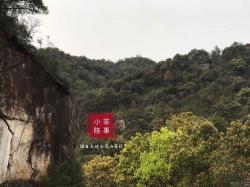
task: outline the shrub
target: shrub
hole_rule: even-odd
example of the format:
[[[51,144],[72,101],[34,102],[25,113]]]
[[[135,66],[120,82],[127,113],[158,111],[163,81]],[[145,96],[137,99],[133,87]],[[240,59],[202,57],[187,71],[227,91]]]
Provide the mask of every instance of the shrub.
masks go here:
[[[52,165],[47,176],[42,179],[43,183],[46,187],[71,187],[83,187],[84,185],[84,180],[82,170],[79,162],[74,159],[72,159],[70,160],[64,161],[64,162]]]

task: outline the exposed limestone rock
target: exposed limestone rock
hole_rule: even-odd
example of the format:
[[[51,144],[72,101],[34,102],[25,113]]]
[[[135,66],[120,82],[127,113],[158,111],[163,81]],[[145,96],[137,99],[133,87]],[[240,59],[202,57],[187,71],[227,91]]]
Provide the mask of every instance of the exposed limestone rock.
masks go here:
[[[29,180],[31,179],[38,180],[41,176],[46,175],[48,167],[52,162],[59,162],[67,158],[72,156],[75,145],[76,146],[80,122],[79,112],[64,85],[56,80],[39,64],[34,62],[29,54],[17,46],[14,46],[0,37],[0,183],[10,180]]]
[[[116,120],[116,125],[118,130],[120,131],[124,131],[126,127],[125,120],[123,119],[119,119],[121,120]]]
[[[32,173],[32,170],[29,163],[27,162],[32,140],[33,140],[33,130],[32,125],[31,123],[27,123],[15,120],[6,120],[9,125],[11,130],[14,134],[11,134],[11,140],[9,148],[9,156],[8,167],[5,169],[7,172],[5,176],[5,179],[10,180],[14,179],[17,177],[21,179],[29,179],[29,177]]]
[[[172,81],[173,79],[173,73],[170,71],[166,71],[164,75],[164,80],[168,81]]]
[[[11,147],[12,132],[10,132],[5,121],[4,120],[0,120],[0,167],[1,165],[0,174],[0,184],[5,179],[8,169],[9,160]]]

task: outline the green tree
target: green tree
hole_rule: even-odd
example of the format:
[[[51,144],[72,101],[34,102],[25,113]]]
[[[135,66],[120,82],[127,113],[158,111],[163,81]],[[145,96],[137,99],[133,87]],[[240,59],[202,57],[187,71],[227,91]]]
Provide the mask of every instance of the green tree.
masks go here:
[[[205,50],[200,50],[194,49],[190,51],[188,55],[188,60],[191,62],[189,63],[201,64],[208,63],[210,62],[209,55]]]
[[[44,4],[42,0],[2,0],[0,3],[0,10],[1,14],[4,14],[9,16],[16,17],[20,15],[27,14],[34,14],[47,13],[48,11],[47,7]]]
[[[121,186],[132,186],[136,185],[138,178],[135,174],[136,171],[140,165],[140,156],[144,151],[149,149],[148,138],[147,138],[149,134],[141,135],[143,134],[137,133],[132,139],[125,144],[124,148],[121,152],[121,154],[117,155],[116,160],[117,163],[115,169],[115,182]]]
[[[42,181],[44,185],[44,186],[49,187],[59,187],[57,186],[64,187],[70,187],[68,186],[75,187],[82,187],[85,185],[83,184],[84,180],[82,170],[79,162],[77,161],[73,158],[70,159],[61,163],[55,164],[52,165],[48,173],[48,176],[43,177]]]
[[[238,121],[232,122],[230,126],[227,130],[227,133],[222,136],[221,139],[220,144],[217,150],[213,152],[211,157],[212,163],[210,170],[213,180],[215,186],[235,186],[233,185],[242,186],[249,185],[250,181],[250,120],[247,120],[244,124]]]
[[[87,185],[90,187],[103,187],[108,186],[110,187],[115,186],[114,175],[114,168],[113,166],[114,162],[112,157],[108,156],[97,156],[83,165],[84,175],[85,173]]]
[[[173,180],[173,176],[171,176],[171,172],[173,168],[173,166],[170,161],[171,159],[171,150],[173,141],[177,134],[177,133],[171,131],[166,128],[162,128],[160,132],[153,132],[149,138],[148,139],[150,150],[148,151],[144,150],[140,155],[140,165],[134,174],[138,181],[137,185],[140,186],[156,186],[165,186],[169,184],[172,184]]]
[[[166,122],[167,126],[174,130],[170,130],[167,128],[162,128],[160,132],[153,132],[149,138],[150,146],[150,151],[143,153],[140,158],[140,166],[137,171],[136,174],[139,178],[138,182],[139,186],[203,186],[211,183],[209,180],[209,174],[208,170],[209,166],[209,153],[215,149],[216,147],[219,134],[217,130],[212,123],[205,119],[197,116],[192,115],[192,113],[184,113],[177,116],[174,116]]]
[[[231,62],[231,63],[233,66],[233,68],[236,73],[243,74],[245,72],[247,68],[247,64],[245,60],[241,58],[236,58],[237,59],[233,59]]]
[[[1,0],[0,3],[0,34],[11,40],[13,40],[18,42],[24,46],[25,46],[31,42],[32,37],[27,24],[27,21],[20,21],[19,17],[21,16],[19,15],[30,14],[38,14],[42,13],[44,14],[48,13],[48,9],[47,8],[44,4],[42,0]]]
[[[243,124],[240,122],[232,122],[226,133],[220,132],[214,127],[213,123],[202,117],[196,116],[189,112],[173,116],[166,123],[166,127],[163,127],[160,132],[155,132],[145,135],[137,135],[125,145],[125,149],[117,157],[116,173],[118,173],[117,183],[121,186],[129,185],[134,186],[147,186],[151,187],[170,186],[184,187],[188,186],[201,187],[208,187],[212,186],[217,187],[226,186],[228,187],[236,185],[242,186],[249,183],[250,159],[250,138],[249,119]]]

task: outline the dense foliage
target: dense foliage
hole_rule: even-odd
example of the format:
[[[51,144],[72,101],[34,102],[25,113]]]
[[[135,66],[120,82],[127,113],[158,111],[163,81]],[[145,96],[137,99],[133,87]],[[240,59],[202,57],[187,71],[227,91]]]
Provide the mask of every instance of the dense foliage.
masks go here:
[[[115,112],[117,119],[124,119],[126,123],[126,130],[120,133],[123,139],[128,139],[137,132],[145,133],[154,130],[159,130],[166,119],[174,114],[182,112],[190,111],[197,115],[206,117],[213,121],[219,131],[225,131],[230,121],[237,119],[243,119],[249,114],[250,104],[249,96],[250,92],[250,82],[249,78],[250,70],[250,46],[234,43],[233,45],[225,49],[221,52],[217,47],[210,53],[203,50],[193,50],[189,53],[185,55],[181,55],[177,54],[173,59],[169,59],[156,63],[149,59],[140,56],[121,60],[116,63],[104,60],[92,60],[85,57],[77,57],[71,56],[53,48],[41,49],[37,55],[42,64],[46,64],[51,71],[66,81],[71,92],[79,100],[81,109],[83,116],[89,112],[96,112],[111,111]]]
[[[9,39],[10,40],[17,42],[17,43],[22,45],[25,47],[30,44],[32,38],[29,26],[28,26],[27,22],[24,21],[24,19],[19,19],[23,16],[27,14],[44,14],[48,13],[48,9],[47,8],[44,4],[42,0],[1,0],[0,3],[0,34]]]
[[[204,50],[193,49],[187,54],[182,55],[178,54],[172,59],[167,59],[157,63],[147,58],[139,56],[122,60],[115,63],[103,59],[97,60],[73,56],[65,53],[56,48],[47,48],[35,50],[35,61],[43,64],[53,77],[65,83],[71,93],[79,102],[83,118],[88,112],[114,112],[117,119],[124,119],[126,126],[125,130],[120,130],[117,140],[107,140],[109,144],[115,142],[126,143],[125,148],[119,152],[108,150],[79,150],[77,156],[84,161],[83,166],[79,168],[79,162],[73,159],[62,163],[53,163],[49,171],[49,175],[43,178],[43,185],[48,186],[83,186],[84,182],[88,186],[175,186],[179,187],[192,186],[203,187],[240,186],[249,185],[250,181],[250,136],[250,124],[249,120],[250,106],[250,45],[235,43],[222,51],[217,47],[210,53]],[[0,0],[0,35],[19,44],[28,45],[31,40],[31,34],[25,22],[20,21],[20,16],[27,14],[47,13],[47,8],[41,0]],[[83,123],[81,143],[103,143],[104,140],[93,140],[88,138]],[[15,184],[23,184],[22,180]],[[27,182],[32,186],[33,181]],[[82,170],[85,177],[83,181]]]
[[[111,187],[116,186],[116,185],[114,181],[114,173],[113,158],[110,156],[95,156],[94,158],[85,164],[84,163],[83,169],[86,177],[87,185],[88,186],[107,186]]]
[[[154,131],[146,136],[137,135],[130,141],[126,143],[125,147],[117,157],[118,163],[115,168],[116,180],[119,186],[151,186],[181,186],[179,187],[187,186],[208,187],[212,186],[216,187],[227,186],[243,186],[250,183],[250,178],[249,174],[250,168],[250,121],[246,121],[242,123],[238,121],[232,122],[229,126],[226,133],[220,133],[213,123],[204,118],[195,116],[191,113],[183,113],[179,115],[171,117],[166,123],[166,127],[163,127],[159,132]],[[138,144],[138,142],[149,142],[146,144]]]
[[[210,53],[203,50],[193,50],[185,55],[177,55],[172,59],[168,59],[157,63],[149,59],[138,56],[121,60],[115,63],[104,60],[92,60],[85,57],[79,57],[71,56],[55,48],[40,49],[36,57],[44,64],[51,73],[63,79],[67,84],[70,91],[79,101],[83,118],[88,112],[114,112],[117,119],[124,119],[126,123],[126,129],[120,132],[117,141],[126,143],[125,147],[120,153],[107,150],[82,150],[81,155],[92,155],[102,154],[83,164],[83,168],[87,186],[202,186],[206,187],[213,186],[241,186],[249,184],[249,152],[250,148],[249,135],[250,89],[250,46],[235,43],[221,52],[217,47]],[[87,137],[83,124],[81,143],[102,143],[104,140],[94,140]],[[189,111],[193,113],[181,113]]]
[[[68,186],[75,187],[83,187],[84,185],[84,180],[82,170],[78,161],[73,158],[71,160],[67,160],[61,163],[55,163],[50,167],[48,175],[42,178],[42,186],[49,187],[70,187]]]

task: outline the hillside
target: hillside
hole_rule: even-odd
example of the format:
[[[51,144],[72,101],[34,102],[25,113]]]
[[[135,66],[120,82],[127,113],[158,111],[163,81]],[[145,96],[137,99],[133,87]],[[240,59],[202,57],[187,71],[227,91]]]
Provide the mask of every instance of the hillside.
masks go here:
[[[194,49],[186,54],[177,54],[172,58],[157,62],[141,56],[131,57],[114,62],[103,59],[90,59],[84,56],[73,56],[64,52],[57,48],[43,48],[43,38],[37,38],[38,48],[32,45],[36,42],[34,38],[39,21],[34,15],[48,14],[49,10],[42,0],[25,0],[19,1],[5,0],[0,2],[0,186],[59,187],[170,187],[250,187],[250,44],[234,43],[222,50],[216,47],[210,52],[200,49]],[[104,18],[96,21],[91,21],[91,27],[83,19],[79,22],[79,18],[92,18],[90,9],[85,16],[80,15],[87,3],[83,3],[83,7],[72,8],[78,3],[67,2],[75,14],[70,13],[68,5],[58,19],[55,13],[59,12],[65,2],[57,3],[52,15],[55,19],[53,34],[59,37],[56,41],[66,42],[66,47],[85,49],[76,44],[72,36],[85,47],[91,49],[92,45],[99,44],[93,47],[103,50],[102,42],[116,43],[115,48],[121,50],[127,54],[131,54],[119,35],[124,36],[128,47],[141,40],[136,31],[141,25],[126,26],[120,31],[116,30],[118,19],[110,25],[106,24],[111,17],[101,10],[97,2],[93,7],[98,17]],[[152,36],[161,20],[164,27],[174,29],[174,34],[194,34],[194,39],[185,43],[193,46],[200,38],[194,33],[204,33],[195,27],[195,32],[190,27],[197,16],[203,14],[203,7],[210,7],[203,3],[198,6],[199,13],[192,19],[188,17],[188,27],[175,17],[164,16],[146,8],[143,1],[139,4],[140,10],[134,14],[144,19],[147,27],[142,31],[143,43],[149,49],[154,46],[160,49],[161,41],[167,41],[168,45],[164,45],[164,53],[168,54],[168,49],[181,50],[183,41],[181,36],[181,45],[172,45],[164,31],[161,40],[157,40]],[[213,16],[205,16],[215,18],[217,23],[202,19],[202,22],[210,27],[205,29],[198,21],[195,25],[207,31],[204,38],[209,40],[207,44],[200,41],[205,46],[212,43],[211,38],[216,39],[216,43],[227,42],[238,38],[230,32],[230,37],[220,37],[213,35],[210,31],[228,30],[227,19],[234,31],[245,30],[247,13],[236,7],[236,14],[227,14],[227,1],[221,8],[212,4]],[[173,8],[174,14],[184,13],[186,9],[196,14],[190,1],[181,12],[178,1],[178,9]],[[93,31],[105,22],[105,28],[98,29],[98,37],[86,34]],[[136,23],[136,20],[129,19],[130,14],[134,17],[132,8],[125,17],[124,21]],[[116,27],[108,32],[111,36],[107,41],[103,35],[106,28],[111,28]],[[78,29],[91,43],[87,43],[77,33]],[[114,137],[114,128],[110,122],[114,120],[117,125],[117,132]],[[151,17],[157,16],[157,20],[141,16],[143,11]],[[216,14],[218,8],[221,21],[218,26]],[[172,27],[165,19],[167,17],[175,23]],[[242,18],[235,25],[237,14]],[[65,17],[72,19],[73,27]],[[115,18],[120,15],[116,7]],[[53,46],[48,35],[48,45]],[[143,51],[143,46],[135,48]],[[152,55],[149,50],[144,54]],[[113,50],[112,55],[119,55]],[[99,113],[94,116],[88,113]],[[68,35],[61,35],[64,31]],[[242,36],[244,32],[236,34]],[[155,29],[151,30],[149,24]],[[69,31],[73,28],[74,32]]]
[[[195,49],[184,55],[177,54],[173,59],[169,59],[157,63],[149,59],[141,57],[128,58],[114,63],[110,61],[102,60],[92,60],[85,57],[75,57],[58,50],[50,48],[39,50],[38,56],[43,62],[47,62],[47,66],[56,74],[66,81],[72,93],[79,99],[83,116],[89,112],[93,112],[114,111],[118,119],[124,119],[126,123],[126,129],[122,134],[126,139],[132,136],[136,132],[148,132],[154,130],[159,130],[162,125],[168,117],[181,112],[190,111],[197,115],[206,117],[212,120],[218,127],[221,131],[225,130],[229,121],[236,119],[243,119],[249,114],[250,78],[250,46],[235,43],[231,46],[226,48],[221,52],[218,48],[209,53],[203,50],[197,50]]]
[[[122,150],[99,149],[83,149],[77,151],[77,156],[82,162],[86,186],[150,186],[154,187],[171,186],[195,186],[199,187],[222,186],[249,186],[249,160],[250,140],[249,136],[250,90],[250,46],[235,43],[221,51],[217,46],[211,53],[201,50],[193,49],[188,54],[182,55],[177,54],[173,59],[168,59],[157,63],[147,58],[139,57],[128,58],[115,63],[103,60],[92,60],[85,57],[75,57],[53,48],[40,49],[37,54],[37,58],[54,74],[58,76],[66,82],[70,91],[80,102],[81,114],[83,118],[90,112],[112,112],[116,115],[116,119],[124,120],[126,125],[125,130],[119,130],[117,140],[101,140],[91,139],[87,136],[84,123],[81,127],[82,131],[80,143],[87,144],[121,143],[125,144]]]

